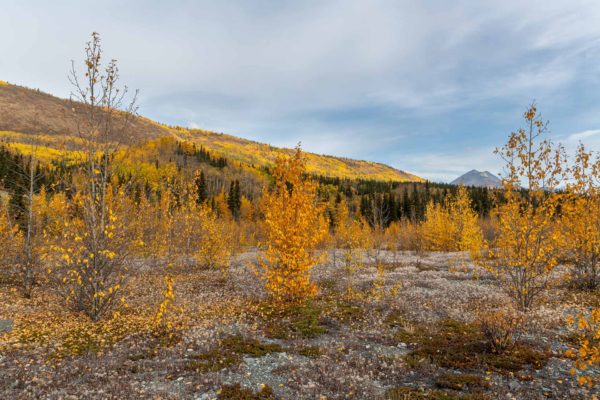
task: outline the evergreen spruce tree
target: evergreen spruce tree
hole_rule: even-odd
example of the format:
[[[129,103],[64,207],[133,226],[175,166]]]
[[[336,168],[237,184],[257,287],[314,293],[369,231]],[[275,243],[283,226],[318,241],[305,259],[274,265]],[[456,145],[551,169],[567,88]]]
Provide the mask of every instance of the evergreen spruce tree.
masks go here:
[[[230,184],[229,195],[228,193],[227,201],[228,207],[233,217],[236,219],[239,217],[239,213],[241,206],[241,198],[239,182],[238,180],[232,180]]]
[[[207,189],[206,179],[203,171],[201,169],[200,174],[198,174],[195,181],[197,189],[197,204],[201,204],[205,202],[208,198]]]
[[[236,215],[239,215],[239,213],[241,206],[241,196],[240,185],[239,180],[236,179],[235,184],[235,198],[234,196],[235,201],[235,205]]]
[[[26,208],[25,199],[25,186],[21,184],[16,184],[13,189],[8,203],[10,212],[14,217],[19,224],[23,229],[24,220],[24,216]]]

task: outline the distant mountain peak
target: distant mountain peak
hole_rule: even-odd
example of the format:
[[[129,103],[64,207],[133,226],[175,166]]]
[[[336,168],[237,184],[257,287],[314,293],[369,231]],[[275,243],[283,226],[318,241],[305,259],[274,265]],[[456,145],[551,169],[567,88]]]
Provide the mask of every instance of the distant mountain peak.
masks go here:
[[[502,182],[499,178],[488,171],[479,171],[474,168],[451,182],[451,184],[481,187],[496,188],[502,187]]]

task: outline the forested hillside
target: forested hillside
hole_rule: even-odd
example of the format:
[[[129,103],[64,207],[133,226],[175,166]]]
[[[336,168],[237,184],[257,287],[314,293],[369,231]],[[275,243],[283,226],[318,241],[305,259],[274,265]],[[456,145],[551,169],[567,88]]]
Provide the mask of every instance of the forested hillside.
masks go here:
[[[142,117],[127,118],[125,134],[114,132],[114,139],[119,148],[114,155],[114,175],[118,182],[126,183],[127,191],[137,198],[143,194],[148,198],[156,197],[166,186],[176,191],[183,187],[187,181],[201,178],[204,195],[214,209],[219,202],[226,203],[232,187],[239,187],[239,195],[256,206],[262,189],[270,180],[271,170],[277,157],[294,154],[292,149],[282,149],[224,134],[195,129],[163,125]],[[26,169],[27,158],[35,152],[36,168],[43,171],[43,179],[36,180],[36,190],[43,186],[49,192],[69,189],[70,172],[81,160],[84,140],[77,135],[77,122],[85,113],[81,105],[39,91],[4,83],[0,88],[0,144],[2,152],[0,159],[0,182],[5,191],[12,193],[11,188],[27,186],[25,182],[16,183],[15,179],[28,180],[14,171]],[[344,196],[352,213],[371,220],[375,212],[383,217],[385,226],[403,219],[418,221],[424,219],[427,202],[442,203],[455,190],[454,186],[427,182],[415,176],[378,163],[304,153],[307,173],[314,176],[321,184],[320,193],[323,201],[330,203],[327,213],[333,224],[335,204]],[[487,216],[497,196],[492,190],[469,188],[475,208],[483,216]],[[115,115],[115,120],[123,125],[126,117],[125,113],[120,112]]]
[[[76,120],[85,112],[81,105],[35,90],[5,83],[0,86],[0,140],[22,143],[33,141],[53,149],[62,148],[73,150],[78,148]],[[279,148],[229,135],[202,130],[169,126],[155,122],[143,117],[127,118],[126,135],[114,134],[123,145],[132,145],[163,137],[172,137],[202,146],[216,155],[225,157],[252,167],[265,167],[272,166],[277,155],[290,155],[292,150]],[[333,177],[357,179],[374,179],[388,181],[423,181],[419,177],[379,163],[307,153],[307,168],[310,173]],[[117,115],[116,124],[125,124],[125,115]]]

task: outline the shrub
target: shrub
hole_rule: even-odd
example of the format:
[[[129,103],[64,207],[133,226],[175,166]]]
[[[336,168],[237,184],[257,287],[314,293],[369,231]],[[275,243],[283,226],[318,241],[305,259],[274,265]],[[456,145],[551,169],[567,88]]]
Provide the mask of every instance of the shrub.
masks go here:
[[[85,192],[80,192],[75,195],[68,209],[75,217],[62,221],[63,227],[62,234],[49,245],[45,258],[48,263],[53,286],[71,309],[77,312],[82,312],[95,322],[116,311],[125,304],[124,291],[127,282],[130,241],[128,218],[127,208],[131,203],[122,190],[115,190],[108,184],[102,206],[103,211],[96,209],[96,205]],[[104,223],[97,222],[94,214],[104,212]]]
[[[519,338],[524,320],[522,313],[511,308],[507,307],[508,308],[482,309],[477,312],[476,321],[491,350],[496,353],[500,354],[513,347],[515,343]]]
[[[574,318],[570,317],[568,320],[572,327],[577,347],[567,351],[567,355],[575,359],[575,367],[571,371],[572,376],[578,374],[577,379],[580,385],[594,386],[598,380],[597,376],[589,371],[590,366],[591,367],[600,365],[600,308],[596,308],[587,315],[581,314]]]
[[[183,309],[175,305],[175,296],[173,286],[174,281],[172,277],[166,275],[164,279],[166,287],[163,293],[163,300],[159,305],[153,321],[153,332],[156,337],[166,344],[172,344],[178,340],[174,324],[174,320],[177,315],[183,311]]]
[[[546,290],[551,273],[557,264],[561,249],[560,234],[556,220],[560,196],[555,190],[562,180],[564,163],[564,149],[559,146],[555,148],[549,140],[540,140],[548,125],[542,121],[535,105],[531,105],[523,116],[527,127],[511,134],[506,144],[496,151],[505,162],[507,174],[503,179],[505,201],[496,208],[495,215],[498,221],[498,233],[495,241],[489,245],[487,251],[489,258],[480,260],[486,269],[500,278],[505,290],[521,311],[530,310],[538,296]],[[522,187],[527,187],[527,192],[523,191]]]

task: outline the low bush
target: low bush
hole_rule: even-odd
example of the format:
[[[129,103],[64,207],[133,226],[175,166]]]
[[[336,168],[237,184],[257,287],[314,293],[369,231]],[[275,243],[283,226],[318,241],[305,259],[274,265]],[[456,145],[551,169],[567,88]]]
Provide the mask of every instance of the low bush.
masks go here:
[[[511,348],[520,337],[524,321],[524,317],[522,313],[509,307],[504,308],[490,309],[482,309],[477,312],[476,321],[491,350],[496,353],[500,354]]]

